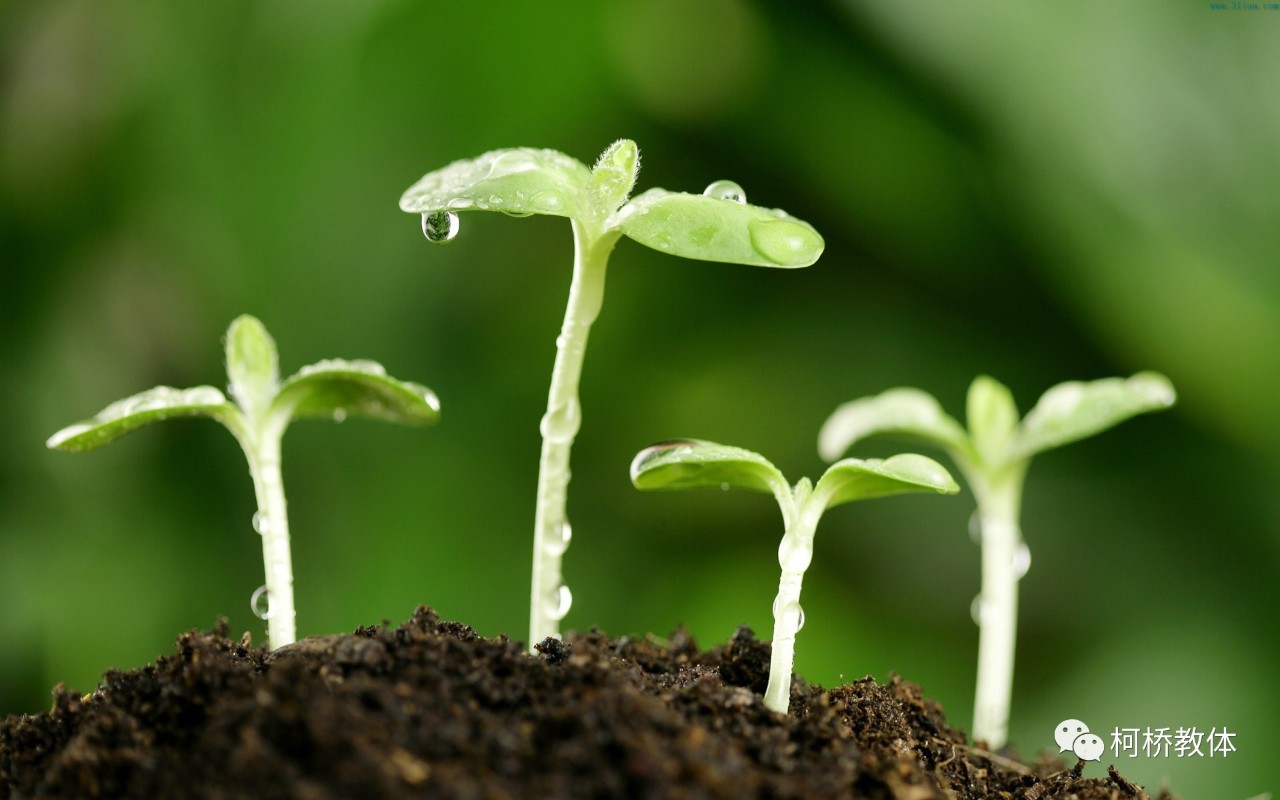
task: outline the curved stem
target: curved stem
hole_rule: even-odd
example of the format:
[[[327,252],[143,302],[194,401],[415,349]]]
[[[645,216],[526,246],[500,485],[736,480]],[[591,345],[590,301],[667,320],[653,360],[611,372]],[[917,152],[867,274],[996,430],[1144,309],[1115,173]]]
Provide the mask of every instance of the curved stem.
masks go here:
[[[981,529],[981,554],[982,572],[979,605],[979,645],[973,731],[974,741],[985,741],[989,749],[998,749],[1006,743],[1011,702],[1016,639],[1017,585],[1020,578],[1014,566],[1017,549],[1022,540],[1018,518],[1023,470],[1018,468],[1013,474],[998,482],[985,484],[971,482],[978,500]]]
[[[615,232],[599,235],[578,220],[573,220],[575,259],[572,282],[561,333],[556,340],[557,349],[546,411],[540,424],[543,440],[539,469],[532,574],[529,649],[548,637],[559,637],[559,623],[568,609],[568,589],[562,589],[561,558],[569,542],[570,530],[565,508],[570,473],[569,464],[570,451],[581,422],[578,388],[590,327],[598,315],[602,302],[608,257],[619,235]]]
[[[268,639],[271,647],[276,648],[293,643],[296,637],[295,613],[289,531],[281,468],[281,441],[283,432],[270,425],[259,425],[251,432],[236,435],[246,455],[253,480],[258,507],[253,526],[261,534],[268,604]]]

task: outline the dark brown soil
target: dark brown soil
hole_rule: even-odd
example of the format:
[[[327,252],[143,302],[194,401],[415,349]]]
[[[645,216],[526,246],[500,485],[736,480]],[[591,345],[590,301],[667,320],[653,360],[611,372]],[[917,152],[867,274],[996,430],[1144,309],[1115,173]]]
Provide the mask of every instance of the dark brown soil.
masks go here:
[[[15,798],[540,798],[869,798],[908,800],[1148,798],[1147,794],[1112,771],[1107,779],[1081,779],[1059,763],[1031,766],[969,746],[918,687],[896,678],[884,686],[866,679],[831,690],[794,682],[790,715],[777,715],[762,705],[770,649],[744,628],[726,645],[700,654],[690,638],[678,631],[669,642],[609,638],[597,632],[544,642],[533,657],[508,638],[487,639],[422,607],[402,626],[359,628],[353,634],[312,638],[270,653],[229,637],[225,621],[211,632],[182,634],[177,653],[133,672],[110,671],[97,691],[85,696],[58,688],[49,714],[6,718],[0,725],[0,799]]]

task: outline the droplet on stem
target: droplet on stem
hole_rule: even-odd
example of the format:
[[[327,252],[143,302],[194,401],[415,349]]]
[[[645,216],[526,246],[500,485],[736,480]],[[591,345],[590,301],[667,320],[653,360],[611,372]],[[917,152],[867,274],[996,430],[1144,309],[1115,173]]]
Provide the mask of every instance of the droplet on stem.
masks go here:
[[[567,550],[572,538],[572,530],[569,521],[565,520],[556,525],[551,535],[544,543],[544,550],[548,555],[557,556],[561,555]]]
[[[968,530],[971,540],[976,544],[980,544],[982,531],[982,522],[980,512],[975,510],[971,515],[968,522]]]
[[[439,244],[448,242],[455,238],[458,232],[460,224],[458,215],[451,211],[438,211],[422,214],[422,230],[428,241]]]
[[[745,192],[738,183],[728,180],[718,180],[708,185],[702,195],[743,204],[747,202]]]
[[[1012,568],[1015,578],[1020,579],[1026,575],[1031,564],[1031,555],[1028,546],[1023,542],[1019,542],[1017,549],[1014,552],[1012,560]]]
[[[252,525],[254,530],[260,535],[265,535],[270,529],[271,525],[269,516],[264,512],[260,510],[254,513],[252,519]]]
[[[251,597],[250,605],[254,615],[263,620],[269,619],[271,615],[269,592],[267,586],[263,585],[254,591]]]
[[[803,609],[798,602],[788,602],[780,614],[778,599],[775,598],[773,606],[773,614],[776,621],[787,623],[786,627],[790,628],[793,631],[797,632],[803,628],[805,623],[805,617]]]
[[[564,618],[567,614],[572,604],[572,595],[567,585],[561,584],[554,594],[553,599],[554,605],[548,612],[548,617],[553,620],[558,621]]]

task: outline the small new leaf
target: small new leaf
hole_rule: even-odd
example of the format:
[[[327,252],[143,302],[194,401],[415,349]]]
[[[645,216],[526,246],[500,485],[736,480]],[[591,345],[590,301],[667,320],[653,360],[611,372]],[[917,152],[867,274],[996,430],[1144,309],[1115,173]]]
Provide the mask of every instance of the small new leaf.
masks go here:
[[[812,265],[824,250],[824,240],[812,227],[780,210],[764,208],[720,198],[650,189],[632,200],[618,212],[613,224],[619,226],[625,235],[650,248],[690,259],[758,266],[795,268]]]
[[[460,160],[424,176],[402,195],[399,207],[406,212],[423,214],[441,211],[485,210],[519,214],[539,214],[583,218],[589,210],[583,207],[584,190],[591,179],[591,171],[581,162],[555,150],[527,148],[508,148],[485,153],[475,158]]]
[[[211,386],[199,386],[187,389],[159,386],[112,403],[92,418],[61,429],[45,442],[49,448],[72,452],[84,452],[98,448],[128,433],[155,422],[175,417],[205,416],[216,419],[230,426],[238,422],[239,412],[218,389]]]
[[[601,155],[592,171],[589,186],[591,201],[598,215],[608,216],[626,201],[635,185],[639,167],[639,152],[634,140],[623,139],[614,143]]]
[[[819,435],[819,452],[826,461],[835,461],[854,444],[862,439],[875,434],[893,434],[946,449],[966,450],[969,440],[958,422],[944,412],[936,399],[926,392],[912,388],[895,388],[874,396],[847,402],[836,409],[824,424]]]
[[[1167,378],[1155,372],[1142,372],[1128,378],[1109,378],[1086,382],[1065,382],[1046,391],[1018,428],[1011,444],[1011,454],[1018,458],[1028,458],[1040,452],[1093,435],[1139,414],[1171,407],[1176,399],[1175,389]]]
[[[847,459],[837,462],[827,469],[814,488],[812,497],[826,509],[852,501],[912,492],[934,492],[942,494],[956,494],[960,489],[949,472],[934,460],[918,454],[899,454],[886,459]]]
[[[437,396],[426,387],[416,383],[400,381],[388,376],[384,368],[375,361],[330,359],[305,367],[285,381],[272,404],[272,414],[283,414],[290,418],[318,418],[341,419],[351,415],[398,423],[423,425],[436,423],[440,407]]]
[[[744,449],[701,440],[683,439],[659,443],[642,450],[632,461],[630,472],[633,485],[642,490],[720,487],[724,485],[772,494],[789,494],[790,488],[781,472],[770,462],[758,454]]]
[[[969,434],[974,448],[981,459],[990,467],[1007,461],[1008,447],[1019,422],[1019,415],[1010,390],[999,382],[987,376],[980,376],[971,383],[967,399],[967,411]]]
[[[268,406],[277,391],[279,383],[278,358],[275,342],[259,320],[249,315],[242,315],[232,322],[226,335],[225,357],[230,390],[237,404],[251,416],[257,416]]]

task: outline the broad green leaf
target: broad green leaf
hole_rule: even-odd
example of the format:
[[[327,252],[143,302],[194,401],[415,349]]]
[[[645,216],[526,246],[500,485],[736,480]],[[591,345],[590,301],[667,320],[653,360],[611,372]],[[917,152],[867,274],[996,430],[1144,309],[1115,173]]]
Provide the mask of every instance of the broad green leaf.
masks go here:
[[[632,239],[656,250],[691,259],[771,267],[803,267],[814,263],[824,250],[824,240],[812,227],[780,210],[766,209],[729,199],[652,189],[638,196],[618,211],[610,223]]]
[[[431,390],[419,384],[400,381],[388,376],[384,368],[375,361],[330,359],[303,368],[285,381],[272,405],[273,413],[287,413],[292,418],[327,418],[341,420],[351,415],[409,424],[430,424],[437,421],[439,414],[439,401]]]
[[[1027,458],[1040,452],[1093,435],[1136,415],[1170,407],[1176,400],[1175,390],[1167,378],[1157,373],[1143,372],[1128,378],[1109,378],[1086,382],[1065,382],[1048,390],[1024,419],[1012,443],[1012,451],[1017,457]]]
[[[589,186],[591,201],[597,213],[606,216],[610,214],[627,200],[635,184],[639,166],[639,151],[634,141],[623,139],[611,145],[600,157],[592,171]]]
[[[406,212],[424,214],[442,211],[487,210],[518,214],[540,214],[583,218],[590,209],[584,208],[585,191],[592,174],[584,164],[560,152],[547,149],[511,148],[491,151],[472,159],[460,160],[426,175],[405,192],[400,201],[400,208]]]
[[[784,477],[774,465],[760,455],[744,449],[701,440],[683,439],[659,443],[642,450],[633,460],[630,470],[632,482],[639,490],[719,487],[728,486],[775,494],[789,494],[790,488]]]
[[[278,388],[279,380],[277,349],[274,341],[262,323],[251,315],[242,315],[232,322],[226,335],[226,368],[230,383],[230,392],[238,404],[251,416],[259,415],[270,403]]]
[[[72,452],[82,452],[95,449],[148,424],[175,417],[190,416],[205,416],[219,420],[230,427],[239,423],[240,411],[228,402],[222,392],[211,386],[199,386],[187,389],[159,386],[112,403],[91,419],[63,428],[47,440],[47,447]]]
[[[1008,458],[1008,448],[1019,421],[1018,412],[1011,393],[1006,386],[987,376],[980,376],[971,383],[967,399],[967,412],[969,437],[981,460],[991,469],[1004,463]]]
[[[858,500],[912,492],[933,492],[952,495],[960,489],[948,471],[934,460],[918,454],[899,454],[886,459],[847,459],[837,462],[827,469],[814,488],[813,497],[824,509]]]
[[[822,458],[834,462],[856,442],[875,434],[896,434],[946,449],[965,450],[968,446],[966,433],[957,422],[943,411],[939,403],[932,395],[914,388],[895,388],[874,396],[858,399],[841,405],[827,419],[819,433],[819,450]]]

